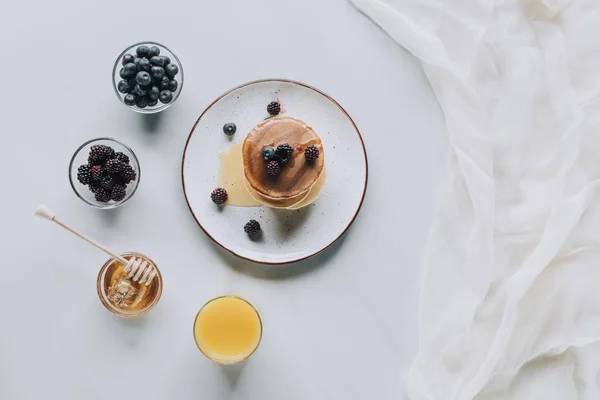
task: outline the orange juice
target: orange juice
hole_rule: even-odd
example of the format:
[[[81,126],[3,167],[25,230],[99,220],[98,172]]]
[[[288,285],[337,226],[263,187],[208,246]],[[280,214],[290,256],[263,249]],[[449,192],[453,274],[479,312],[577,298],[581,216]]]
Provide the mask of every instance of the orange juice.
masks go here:
[[[197,314],[194,325],[194,335],[196,343],[202,353],[212,360],[224,364],[230,364],[246,360],[256,349],[260,342],[262,334],[262,323],[259,315],[255,308],[248,302],[238,297],[231,296],[217,297],[205,304]]]

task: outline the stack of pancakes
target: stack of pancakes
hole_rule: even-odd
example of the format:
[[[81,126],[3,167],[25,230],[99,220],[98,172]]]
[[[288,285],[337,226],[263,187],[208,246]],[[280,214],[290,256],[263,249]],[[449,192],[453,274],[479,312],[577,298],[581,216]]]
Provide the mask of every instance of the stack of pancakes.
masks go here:
[[[290,117],[273,117],[259,124],[250,131],[244,142],[242,151],[243,155],[244,177],[247,190],[258,202],[273,208],[298,209],[311,203],[317,198],[325,179],[324,156],[323,146],[320,138],[313,129],[301,121]],[[288,162],[282,165],[280,174],[275,178],[267,174],[266,161],[262,159],[261,150],[267,146],[275,147],[284,143],[289,144],[294,150]],[[305,161],[304,150],[311,145],[318,147],[320,155],[314,162]]]

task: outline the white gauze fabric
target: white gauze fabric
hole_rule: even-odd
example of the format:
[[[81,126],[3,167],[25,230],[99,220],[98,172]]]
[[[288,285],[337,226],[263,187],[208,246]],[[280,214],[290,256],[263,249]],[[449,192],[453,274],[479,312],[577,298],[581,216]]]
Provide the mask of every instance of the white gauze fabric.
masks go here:
[[[426,247],[419,314],[419,349],[407,379],[407,393],[412,400],[538,400],[600,399],[598,376],[600,358],[600,0],[576,1],[550,0],[511,1],[461,0],[353,0],[355,5],[421,61],[445,115],[449,141],[448,181]]]

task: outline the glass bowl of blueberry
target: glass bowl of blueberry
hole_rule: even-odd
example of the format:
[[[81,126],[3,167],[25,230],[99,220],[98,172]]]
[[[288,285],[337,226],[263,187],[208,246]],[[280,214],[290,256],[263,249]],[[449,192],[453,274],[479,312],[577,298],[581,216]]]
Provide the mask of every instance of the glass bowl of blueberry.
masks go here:
[[[70,183],[76,195],[87,204],[97,208],[108,209],[115,208],[125,203],[135,192],[139,184],[141,171],[138,160],[134,152],[126,145],[112,138],[98,138],[83,143],[75,152],[71,159],[69,167],[69,175]]]
[[[172,51],[165,46],[154,42],[141,42],[128,47],[118,57],[113,68],[113,84],[115,92],[120,101],[133,111],[147,114],[156,113],[166,109],[177,100],[183,86],[183,70],[179,59]]]

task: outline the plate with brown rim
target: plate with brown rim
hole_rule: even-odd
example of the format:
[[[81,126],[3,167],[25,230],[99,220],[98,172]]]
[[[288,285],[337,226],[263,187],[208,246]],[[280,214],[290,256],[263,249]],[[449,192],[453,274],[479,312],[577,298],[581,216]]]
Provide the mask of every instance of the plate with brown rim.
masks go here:
[[[354,221],[361,207],[367,187],[368,173],[367,156],[363,140],[357,127],[349,115],[333,98],[319,90],[308,85],[290,80],[273,79],[250,82],[233,89],[220,96],[206,108],[194,125],[186,142],[182,162],[182,179],[185,198],[193,217],[205,233],[216,243],[236,256],[255,262],[267,264],[282,264],[296,262],[313,256],[325,250],[344,234]],[[301,120],[314,129],[322,141],[325,156],[326,180],[318,198],[311,204],[298,210],[275,209],[264,206],[255,207],[217,206],[211,201],[210,194],[218,185],[221,163],[219,155],[235,145],[242,143],[252,128],[269,116],[265,108],[271,101],[279,101],[282,109],[280,116],[288,116]],[[250,219],[259,220],[262,230],[259,236],[248,237],[243,228]],[[237,132],[232,137],[224,134],[223,127],[227,123],[235,123]]]

